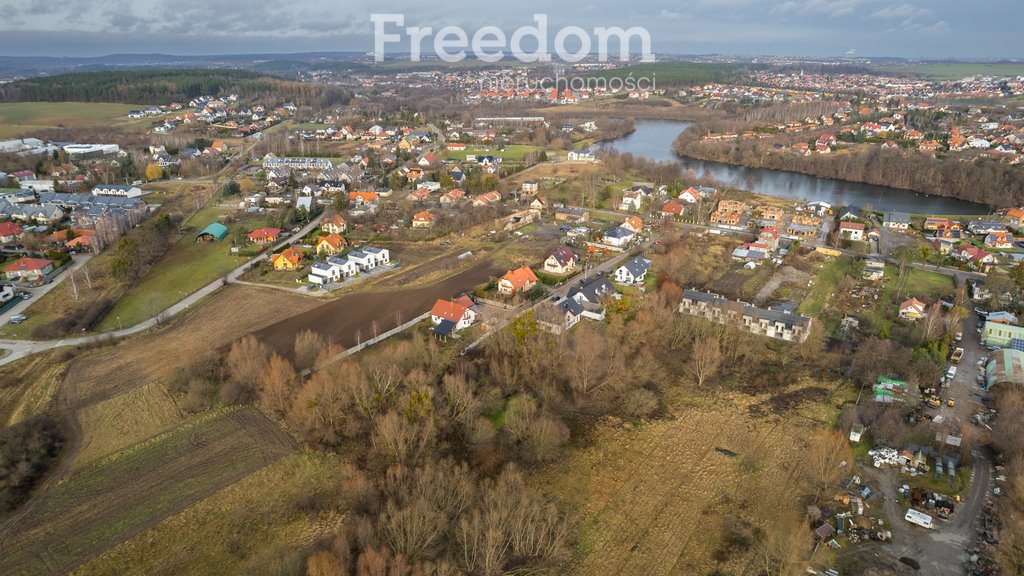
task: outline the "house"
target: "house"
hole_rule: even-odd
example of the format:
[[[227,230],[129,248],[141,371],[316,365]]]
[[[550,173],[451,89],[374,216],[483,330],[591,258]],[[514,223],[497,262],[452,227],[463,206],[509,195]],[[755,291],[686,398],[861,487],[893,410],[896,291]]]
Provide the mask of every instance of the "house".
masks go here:
[[[429,211],[423,211],[413,215],[411,222],[412,228],[431,228],[437,218]]]
[[[863,219],[863,214],[862,210],[858,207],[854,206],[849,206],[844,208],[840,211],[838,216],[840,220],[858,220]]]
[[[136,198],[143,195],[142,191],[138,186],[122,185],[97,185],[92,190],[92,195],[97,196],[116,196],[130,198]]]
[[[325,262],[316,262],[311,267],[311,272],[307,278],[310,283],[320,285],[337,282],[347,278],[355,276],[359,271],[357,266],[352,260],[335,256],[330,258]]]
[[[618,298],[618,292],[606,275],[600,274],[588,280],[581,280],[579,284],[568,292],[567,298],[573,299],[586,307],[584,315],[599,321],[604,319],[604,312],[600,308],[609,298]]]
[[[673,201],[669,201],[661,207],[660,213],[662,217],[666,219],[673,218],[679,218],[684,214],[685,208],[682,204]]]
[[[643,228],[643,220],[635,216],[633,216],[626,219],[624,223],[620,226],[637,234],[641,233]]]
[[[602,237],[602,243],[609,246],[621,248],[629,244],[635,238],[635,232],[621,226],[617,226],[605,232]]]
[[[283,270],[288,271],[297,270],[301,265],[303,257],[303,253],[295,247],[289,247],[282,252],[271,257],[272,264],[275,270]]]
[[[0,222],[0,242],[5,244],[16,240],[22,237],[24,233],[24,229],[20,226],[11,222]]]
[[[630,190],[625,192],[618,208],[621,211],[640,211],[645,197],[642,193]]]
[[[644,258],[638,255],[621,266],[614,271],[614,277],[616,282],[620,284],[632,285],[634,284],[643,285],[652,261]]]
[[[1013,234],[1007,231],[1005,232],[992,232],[986,236],[984,242],[986,246],[998,249],[1009,249],[1014,247],[1014,239]]]
[[[844,221],[840,223],[839,231],[842,237],[852,241],[859,241],[863,240],[865,227],[864,224]]]
[[[765,245],[769,251],[774,251],[778,249],[778,246],[780,235],[779,229],[775,226],[766,226],[761,229],[758,235],[758,243]]]
[[[715,210],[710,217],[710,223],[716,225],[733,226],[737,226],[740,224],[742,216],[739,212]]]
[[[523,182],[521,189],[523,194],[528,195],[536,195],[539,191],[539,185],[538,181],[530,180]]]
[[[539,305],[533,314],[539,329],[558,335],[564,333],[577,324],[582,316],[584,311],[583,305],[572,298],[565,298],[557,302],[546,300]]]
[[[682,200],[688,203],[696,203],[712,195],[717,192],[717,189],[699,186],[697,187],[690,187],[683,191],[678,195],[678,199]]]
[[[538,280],[536,275],[529,267],[525,266],[514,270],[510,270],[500,278],[497,284],[497,289],[498,293],[508,296],[518,293],[527,292],[535,286]]]
[[[899,317],[902,319],[911,320],[911,321],[922,318],[926,315],[925,310],[927,305],[913,297],[902,303],[899,308]]]
[[[457,204],[463,200],[466,194],[464,190],[456,188],[447,192],[440,197],[439,202],[442,206],[449,206]]]
[[[375,192],[350,192],[348,195],[348,200],[350,205],[359,207],[372,205],[376,205],[379,201],[379,195]]]
[[[347,242],[341,234],[335,233],[320,237],[315,248],[317,256],[325,254],[328,256],[334,256],[341,253],[347,247]]]
[[[435,153],[431,152],[427,152],[418,160],[417,164],[422,167],[428,167],[433,165],[437,163],[439,159]]]
[[[321,230],[330,234],[340,234],[346,231],[347,225],[345,218],[339,214],[335,214],[330,216],[326,216],[322,218],[320,228]]]
[[[589,221],[590,217],[590,212],[584,209],[576,208],[563,207],[555,209],[555,220],[573,223],[580,223]]]
[[[547,208],[548,202],[546,197],[542,196],[538,196],[533,199],[529,206],[531,210],[543,210]]]
[[[497,191],[493,191],[475,196],[472,201],[472,207],[482,207],[497,203],[501,201],[501,193]]]
[[[544,272],[559,275],[571,274],[575,270],[577,262],[577,256],[572,250],[567,247],[560,247],[555,250],[545,259],[543,267]]]
[[[447,151],[466,151],[467,145],[463,143],[459,142],[451,142],[446,145]]]
[[[940,217],[928,217],[924,223],[924,230],[929,231],[935,231],[941,228],[948,228],[961,227],[959,223],[949,219]]]
[[[784,212],[782,208],[774,206],[763,205],[755,208],[754,211],[757,216],[762,220],[777,222],[781,221],[784,216]]]
[[[893,230],[908,230],[910,226],[910,216],[905,213],[896,211],[887,213],[883,220],[883,227]]]
[[[1007,211],[1006,218],[1007,224],[1017,229],[1024,227],[1024,208],[1012,208]]]
[[[388,249],[371,246],[366,246],[361,250],[365,253],[370,255],[375,260],[375,266],[382,266],[390,263],[390,253]]]
[[[762,309],[735,301],[731,301],[712,293],[686,289],[679,306],[679,312],[702,318],[722,324],[732,325],[754,334],[789,341],[803,342],[809,334],[812,323],[811,318],[790,312],[788,308],[774,308]]]
[[[1000,222],[990,221],[981,219],[977,219],[972,221],[968,224],[967,228],[970,233],[977,235],[987,235],[994,232],[1006,232],[1007,230],[1006,226]]]
[[[862,276],[865,280],[874,281],[879,281],[884,277],[885,265],[884,261],[879,258],[872,258],[870,257],[865,259],[865,264]]]
[[[986,272],[991,266],[998,263],[997,258],[992,254],[978,247],[969,244],[965,244],[952,250],[950,256],[956,260],[962,262],[967,263]]]
[[[277,228],[261,228],[251,231],[248,235],[249,241],[260,245],[270,244],[275,242],[280,238],[281,229]]]
[[[740,262],[757,264],[769,256],[769,247],[762,243],[758,242],[756,243],[746,243],[734,249],[731,255],[733,259]]]
[[[441,335],[447,335],[453,332],[469,328],[476,319],[475,303],[469,297],[465,295],[453,300],[437,299],[430,312],[432,323],[436,326],[435,333]]]
[[[570,150],[567,155],[567,160],[571,162],[595,162],[595,156],[593,152],[589,150]]]
[[[10,280],[19,280],[27,282],[35,282],[42,281],[49,274],[53,272],[55,264],[52,260],[26,257],[22,257],[4,268],[6,278]]]

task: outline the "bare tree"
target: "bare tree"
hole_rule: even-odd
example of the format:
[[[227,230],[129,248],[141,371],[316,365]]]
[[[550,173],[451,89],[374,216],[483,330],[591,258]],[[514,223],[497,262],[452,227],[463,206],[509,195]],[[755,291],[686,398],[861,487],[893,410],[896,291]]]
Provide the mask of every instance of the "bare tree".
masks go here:
[[[722,353],[719,338],[715,336],[711,336],[694,341],[691,357],[685,368],[687,373],[696,380],[698,387],[703,387],[706,380],[716,373],[722,362]]]
[[[296,335],[294,344],[295,356],[295,365],[297,369],[302,370],[313,368],[319,356],[328,346],[327,341],[318,333],[308,330],[303,330]]]
[[[225,360],[225,364],[228,372],[229,379],[221,389],[221,399],[229,403],[245,403],[253,399],[259,379],[266,369],[271,350],[251,335],[247,335],[233,342]]]
[[[273,353],[259,381],[258,391],[260,404],[265,408],[278,416],[283,416],[289,408],[298,384],[298,379],[294,366],[285,358],[277,354]]]
[[[840,477],[844,474],[846,467],[843,463],[849,463],[851,458],[850,448],[846,437],[839,432],[821,429],[815,432],[809,440],[803,459],[805,474],[807,479],[815,491],[814,501],[817,502],[822,495],[835,487]]]

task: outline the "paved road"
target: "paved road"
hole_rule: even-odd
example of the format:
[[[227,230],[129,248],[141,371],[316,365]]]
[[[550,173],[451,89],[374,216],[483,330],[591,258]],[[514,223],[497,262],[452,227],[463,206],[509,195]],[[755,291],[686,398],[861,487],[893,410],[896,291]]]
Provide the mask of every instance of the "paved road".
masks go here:
[[[228,273],[225,277],[219,278],[181,300],[162,312],[133,326],[101,334],[44,341],[18,340],[0,340],[0,348],[9,350],[9,354],[0,359],[0,365],[11,363],[34,353],[50,350],[66,346],[74,346],[102,342],[110,338],[120,338],[144,332],[174,317],[218,290],[227,283],[235,283],[239,277],[254,264],[266,258],[266,255],[260,255],[250,260]],[[288,245],[292,239],[303,237],[319,225],[319,221],[315,219],[300,230],[271,247],[269,251],[274,251]]]

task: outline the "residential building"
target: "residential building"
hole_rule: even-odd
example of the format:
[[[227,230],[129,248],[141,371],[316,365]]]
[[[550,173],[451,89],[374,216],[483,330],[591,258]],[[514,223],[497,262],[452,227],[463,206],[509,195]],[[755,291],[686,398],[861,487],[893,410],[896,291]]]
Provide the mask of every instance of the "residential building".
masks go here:
[[[662,218],[678,218],[682,216],[686,208],[682,204],[673,201],[669,201],[661,207],[660,211]]]
[[[430,311],[432,323],[436,326],[434,333],[445,336],[453,332],[469,328],[476,319],[475,303],[469,297],[465,295],[453,300],[446,300],[438,299]]]
[[[303,259],[303,253],[295,247],[289,247],[282,252],[271,257],[272,264],[275,270],[293,271],[301,267],[301,263]]]
[[[12,280],[18,280],[28,282],[37,282],[41,281],[54,270],[55,264],[52,260],[26,257],[22,257],[4,268],[4,272],[7,279]]]
[[[330,159],[324,158],[298,157],[278,157],[272,154],[267,154],[263,160],[263,168],[266,170],[284,167],[296,170],[331,170],[334,166]]]
[[[500,278],[497,284],[497,289],[498,293],[508,296],[518,293],[526,292],[533,288],[539,280],[536,275],[528,266],[524,266],[515,270],[510,270]]]
[[[575,271],[577,262],[577,256],[569,247],[560,247],[555,250],[545,259],[543,267],[544,272],[552,274],[561,275],[569,274]]]
[[[766,205],[755,207],[754,211],[759,218],[763,220],[778,222],[783,218],[785,213],[783,209],[779,207]]]
[[[338,282],[342,280],[356,275],[359,270],[356,263],[346,258],[335,256],[327,259],[327,262],[316,262],[311,267],[311,272],[308,277],[308,281],[314,284],[321,285]]]
[[[679,312],[707,319],[722,324],[732,325],[755,334],[788,341],[802,342],[807,338],[812,324],[812,318],[792,313],[784,309],[762,309],[740,302],[728,300],[712,293],[686,289],[679,307]]]
[[[899,308],[899,318],[913,321],[922,318],[926,315],[926,305],[922,302],[913,297],[901,304]]]
[[[992,254],[978,247],[966,243],[961,246],[953,249],[950,253],[951,257],[958,261],[970,264],[975,267],[980,269],[985,272],[993,265],[998,263],[997,258]]]
[[[883,221],[883,226],[892,230],[908,230],[910,226],[910,215],[905,213],[892,211],[886,214]]]
[[[270,244],[276,242],[280,237],[281,229],[277,228],[261,228],[251,231],[248,235],[249,241],[260,245]]]
[[[347,246],[347,242],[341,234],[335,233],[320,237],[317,243],[315,249],[318,256],[322,255],[333,256],[337,255],[344,251]]]
[[[570,150],[567,155],[567,160],[571,162],[595,162],[595,156],[593,152],[589,150]]]
[[[528,195],[536,195],[539,191],[539,182],[533,180],[523,181],[521,189],[523,194]]]
[[[1013,234],[1007,231],[1005,232],[992,232],[986,236],[984,242],[986,246],[997,249],[1010,249],[1014,247],[1014,239]]]
[[[1020,343],[1020,345],[1024,345],[1024,327],[1020,327],[1011,325],[993,322],[986,322],[983,329],[982,336],[982,344],[986,346],[992,346],[1000,348],[1009,348],[1014,347],[1015,341]]]
[[[641,233],[643,229],[643,220],[635,216],[627,218],[621,227],[631,231],[637,234]]]
[[[433,226],[436,218],[430,211],[423,211],[413,215],[411,222],[412,228],[429,228]]]
[[[537,308],[534,315],[538,328],[557,335],[566,332],[578,323],[584,311],[583,305],[571,298],[564,298],[558,302],[544,301]]]
[[[4,244],[12,242],[22,237],[24,233],[24,229],[20,226],[11,222],[0,222],[0,243],[4,243]]]
[[[116,196],[130,198],[137,198],[143,195],[143,191],[138,186],[122,185],[98,185],[93,188],[91,192],[93,196]]]
[[[590,212],[584,209],[576,208],[563,207],[555,209],[555,217],[556,221],[563,221],[573,223],[580,223],[589,221],[590,217]]]
[[[1006,226],[1003,223],[981,219],[977,219],[970,222],[967,227],[968,231],[973,234],[982,236],[997,232],[1004,232],[1008,231]]]
[[[605,232],[602,237],[602,243],[608,246],[619,248],[621,248],[627,245],[636,237],[634,232],[621,226],[617,226]]]
[[[860,223],[844,221],[840,223],[839,231],[842,237],[852,241],[862,241],[864,237],[865,224]]]
[[[923,227],[927,231],[935,231],[941,228],[947,228],[960,227],[961,225],[957,222],[947,218],[939,217],[928,217],[925,221]]]
[[[347,224],[345,218],[339,214],[334,214],[329,216],[324,216],[321,221],[320,229],[331,234],[339,234],[344,233],[347,229]]]
[[[621,266],[614,271],[614,277],[616,282],[620,284],[633,285],[643,285],[644,283],[652,261],[644,258],[638,255]]]

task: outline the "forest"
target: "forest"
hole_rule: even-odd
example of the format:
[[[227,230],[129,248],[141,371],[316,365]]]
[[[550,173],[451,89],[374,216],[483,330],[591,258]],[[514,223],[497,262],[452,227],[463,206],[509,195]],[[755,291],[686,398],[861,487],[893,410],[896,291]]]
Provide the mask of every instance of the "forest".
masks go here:
[[[772,150],[771,145],[754,140],[710,144],[698,141],[703,128],[694,125],[678,137],[673,147],[676,152],[687,157],[752,167],[791,171],[819,177],[879,185],[965,200],[1002,208],[1024,204],[1024,172],[1018,167],[1001,163],[986,157],[978,157],[970,161],[960,161],[956,157],[939,158],[913,151],[907,152],[883,150],[879,145],[840,154],[801,156]]]
[[[22,80],[0,86],[0,102],[28,102],[49,101],[166,104],[177,102],[185,103],[199,96],[235,93],[247,99],[264,98],[272,101],[291,100],[299,104],[324,107],[348,103],[352,93],[342,88],[287,80],[263,74],[240,70],[208,69],[184,70],[148,70],[76,73]]]

